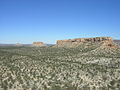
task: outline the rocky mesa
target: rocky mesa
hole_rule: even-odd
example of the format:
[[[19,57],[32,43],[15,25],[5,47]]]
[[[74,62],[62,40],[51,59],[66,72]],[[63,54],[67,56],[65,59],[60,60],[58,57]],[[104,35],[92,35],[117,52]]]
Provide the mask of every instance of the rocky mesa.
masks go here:
[[[74,39],[62,40],[58,40],[56,44],[57,47],[75,47],[81,45],[79,44],[87,43],[91,43],[102,42],[104,46],[108,46],[111,47],[115,46],[115,43],[114,43],[112,38],[110,37],[95,37],[93,38],[78,38]]]
[[[33,44],[31,45],[39,47],[44,46],[46,45],[42,42],[33,42]]]

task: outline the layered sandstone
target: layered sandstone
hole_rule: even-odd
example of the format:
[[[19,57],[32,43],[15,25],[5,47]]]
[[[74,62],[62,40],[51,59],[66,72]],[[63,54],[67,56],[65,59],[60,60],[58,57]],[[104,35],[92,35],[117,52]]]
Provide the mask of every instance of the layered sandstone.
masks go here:
[[[93,42],[91,43],[98,42],[105,42],[109,44],[111,46],[112,46],[113,40],[111,37],[97,37],[93,38],[80,38],[74,39],[62,40],[58,40],[57,42],[57,46],[62,47],[60,46],[64,47],[65,46],[70,47],[74,47],[80,45],[82,43]]]
[[[46,45],[42,42],[33,42],[33,46],[41,46],[39,47],[44,46]]]

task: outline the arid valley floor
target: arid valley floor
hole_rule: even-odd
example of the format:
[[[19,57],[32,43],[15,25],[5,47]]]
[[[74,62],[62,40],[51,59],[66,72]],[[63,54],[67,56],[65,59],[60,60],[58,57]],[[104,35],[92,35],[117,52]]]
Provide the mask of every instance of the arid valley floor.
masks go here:
[[[36,47],[16,46],[17,47],[11,46],[12,47],[7,46],[5,47],[1,46],[0,49],[0,90],[120,90],[120,47],[116,45],[112,44],[107,44],[102,41],[99,41],[95,42],[88,42],[82,43],[76,47],[72,47],[68,48],[69,47],[51,46]]]

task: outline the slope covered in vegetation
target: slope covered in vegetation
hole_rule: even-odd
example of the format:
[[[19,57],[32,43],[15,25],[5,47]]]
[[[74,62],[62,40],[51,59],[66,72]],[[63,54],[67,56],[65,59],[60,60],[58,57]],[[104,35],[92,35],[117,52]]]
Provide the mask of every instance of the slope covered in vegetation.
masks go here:
[[[74,48],[56,47],[0,47],[0,90],[120,90],[120,50],[119,48],[103,47],[103,43],[99,42],[95,43],[84,43],[79,46]]]

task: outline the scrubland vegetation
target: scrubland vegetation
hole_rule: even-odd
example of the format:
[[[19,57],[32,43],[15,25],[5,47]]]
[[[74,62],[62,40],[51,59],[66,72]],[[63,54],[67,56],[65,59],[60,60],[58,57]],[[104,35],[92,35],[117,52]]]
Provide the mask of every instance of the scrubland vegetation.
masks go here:
[[[0,47],[0,90],[120,90],[120,50],[118,49],[105,48],[101,48],[101,45],[97,43],[96,44],[88,43],[75,48],[53,47]]]

